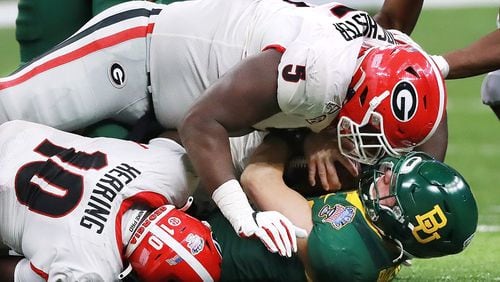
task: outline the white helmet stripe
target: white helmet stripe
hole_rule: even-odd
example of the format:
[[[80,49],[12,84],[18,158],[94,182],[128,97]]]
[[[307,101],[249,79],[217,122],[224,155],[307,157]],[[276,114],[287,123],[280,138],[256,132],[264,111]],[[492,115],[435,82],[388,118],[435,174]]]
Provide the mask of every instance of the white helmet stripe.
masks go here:
[[[145,229],[135,241],[135,243],[133,243],[129,242],[125,253],[125,257],[128,259],[142,241],[147,234],[148,234],[150,227],[154,225],[167,214],[176,207],[172,206],[174,205],[165,205],[166,209],[159,215],[158,215],[152,220],[149,219],[150,215],[148,215],[148,216],[134,232],[132,235],[133,238],[136,234],[137,230],[141,228],[141,225],[143,228],[144,221],[150,221],[150,223],[148,227],[144,227]]]
[[[446,103],[445,105],[446,97],[446,93],[445,84],[441,77],[441,73],[438,67],[427,53],[420,48],[419,49],[424,57],[429,61],[434,74],[435,74],[438,86],[440,99],[439,100],[438,111],[438,115],[436,119],[436,122],[433,127],[429,133],[417,146],[424,143],[433,136],[443,117],[443,115],[446,110]]]
[[[180,256],[200,277],[204,281],[213,281],[213,279],[209,273],[199,261],[189,252],[176,240],[169,234],[165,230],[154,224],[151,228],[150,232],[160,239],[164,242]]]

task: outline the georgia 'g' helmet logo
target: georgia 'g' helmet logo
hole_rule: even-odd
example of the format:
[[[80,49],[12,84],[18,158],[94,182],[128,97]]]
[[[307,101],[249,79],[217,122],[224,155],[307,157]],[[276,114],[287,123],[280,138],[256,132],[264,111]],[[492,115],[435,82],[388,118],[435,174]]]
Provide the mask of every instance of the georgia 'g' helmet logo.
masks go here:
[[[415,116],[418,104],[417,93],[416,89],[413,84],[407,81],[401,81],[396,84],[393,90],[391,98],[391,106],[392,112],[396,119],[402,122],[406,122],[410,120]]]
[[[117,88],[121,88],[125,86],[126,80],[126,76],[124,68],[118,63],[114,62],[110,67],[108,73],[109,78],[113,86]]]

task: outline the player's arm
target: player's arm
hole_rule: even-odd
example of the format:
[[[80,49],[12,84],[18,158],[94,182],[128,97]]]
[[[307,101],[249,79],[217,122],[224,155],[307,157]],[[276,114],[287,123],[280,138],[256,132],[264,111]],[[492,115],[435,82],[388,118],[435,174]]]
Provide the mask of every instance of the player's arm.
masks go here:
[[[282,54],[274,50],[266,50],[258,55],[245,59],[208,88],[198,101],[188,112],[180,126],[179,133],[182,141],[204,185],[210,193],[226,181],[235,178],[230,154],[228,137],[232,133],[236,133],[251,129],[252,125],[278,112],[279,108],[276,95],[277,85],[277,68]]]
[[[309,234],[313,227],[312,215],[310,206],[305,198],[294,190],[288,187],[283,179],[285,165],[289,158],[291,153],[291,149],[283,139],[270,136],[268,136],[252,155],[249,162],[242,174],[241,178],[241,182],[247,194],[254,204],[262,210],[274,210],[279,212],[286,216],[294,225],[303,229]],[[307,237],[297,238],[298,254],[308,273],[312,273],[309,268],[307,246]]]
[[[200,177],[201,182],[221,211],[239,235],[244,237],[256,235],[272,253],[279,251],[280,255],[291,256],[291,251],[296,251],[295,232],[289,220],[282,215],[276,212],[255,213],[234,174],[229,144],[229,133],[248,131],[252,125],[278,112],[279,108],[276,95],[277,87],[277,70],[281,57],[281,53],[271,49],[242,61],[207,89],[201,97],[187,113],[179,128],[179,134],[194,167]]]
[[[22,281],[39,282],[43,282],[47,280],[45,279],[33,271],[30,264],[29,260],[21,256],[14,256],[6,255],[4,256],[0,256],[0,281]]]
[[[439,161],[444,161],[447,149],[448,141],[448,135],[447,116],[446,111],[443,117],[435,132],[431,137],[431,138],[421,145],[416,147],[415,150],[423,151],[429,154]]]
[[[258,207],[263,210],[275,210],[280,212],[292,221],[295,225],[304,229],[309,233],[312,228],[312,223],[311,210],[305,198],[297,192],[288,187],[284,181],[283,176],[286,162],[290,157],[290,152],[289,147],[282,138],[271,136],[267,136],[263,143],[258,147],[252,155],[248,164],[242,174],[241,179],[241,183],[252,202]]]
[[[401,31],[409,35],[413,30],[415,26],[421,11],[424,0],[385,0],[380,10],[374,17],[378,24],[385,28],[390,29],[396,29]]]
[[[444,58],[449,66],[449,71],[446,77],[448,79],[464,78],[487,73],[495,70],[500,69],[500,29],[498,29],[482,37],[467,47],[449,52],[443,55]]]
[[[0,281],[14,281],[14,275],[16,266],[23,257],[18,256],[2,255],[4,256],[0,256]]]

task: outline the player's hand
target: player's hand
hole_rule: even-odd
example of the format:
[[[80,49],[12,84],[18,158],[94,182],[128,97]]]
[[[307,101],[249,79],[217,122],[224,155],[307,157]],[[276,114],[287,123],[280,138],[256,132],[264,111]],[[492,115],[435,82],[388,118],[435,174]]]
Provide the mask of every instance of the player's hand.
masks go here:
[[[291,257],[292,253],[297,251],[296,235],[303,237],[307,236],[306,231],[296,227],[284,216],[280,213],[275,211],[255,212],[251,206],[238,181],[231,179],[220,186],[213,192],[212,198],[219,208],[222,213],[230,223],[236,232],[241,237],[249,237],[256,236],[264,243],[268,250],[274,253],[278,252],[282,256],[286,256]]]
[[[257,212],[253,214],[252,222],[247,222],[241,225],[238,233],[242,237],[248,237],[255,236],[261,240],[262,242],[270,252],[274,253],[278,252],[278,254],[282,256],[291,257],[293,253],[297,252],[297,242],[296,237],[302,238],[307,236],[307,232],[305,230],[295,226],[284,216],[280,213],[275,211],[267,211],[263,212]]]
[[[324,190],[331,192],[339,190],[342,184],[340,180],[338,172],[335,166],[335,162],[337,162],[341,165],[354,177],[358,175],[358,169],[356,164],[348,158],[342,155],[339,149],[337,139],[335,134],[334,134],[327,131],[319,133],[311,133],[305,138],[304,149],[305,155],[308,165],[308,178],[311,186],[316,186],[316,180],[319,179]]]

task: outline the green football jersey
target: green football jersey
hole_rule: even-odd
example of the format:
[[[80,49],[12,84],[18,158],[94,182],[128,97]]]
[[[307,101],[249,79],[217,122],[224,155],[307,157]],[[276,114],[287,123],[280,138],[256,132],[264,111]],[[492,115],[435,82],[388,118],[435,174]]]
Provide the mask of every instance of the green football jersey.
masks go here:
[[[229,222],[225,219],[221,213],[218,212],[210,217],[208,221],[212,227],[214,236],[221,247],[223,260],[222,265],[221,281],[306,281],[303,265],[295,254],[292,258],[286,258],[269,252],[259,239],[241,239],[235,232]]]
[[[20,46],[21,63],[25,63],[47,51],[71,35],[87,22],[92,16],[92,8],[89,1],[85,0],[42,0],[19,0],[18,5],[18,15],[16,21],[16,38]]]
[[[387,281],[392,279],[400,268],[393,261],[399,254],[392,245],[388,245],[372,225],[366,219],[362,205],[356,192],[331,193],[325,196],[311,198],[309,202],[311,206],[314,225],[308,239],[308,253],[310,266],[313,272],[309,276],[316,281]],[[238,237],[229,223],[219,212],[208,218],[215,236],[221,246],[223,259],[222,266],[222,281],[307,281],[304,267],[297,255],[290,258],[286,258],[270,253],[258,239],[243,239]]]
[[[357,192],[343,192],[310,199],[314,227],[309,235],[308,242],[308,251],[309,259],[315,281],[388,281],[394,277],[400,267],[392,261],[399,256],[399,251],[395,249],[393,244],[386,242],[365,216],[365,212]]]

